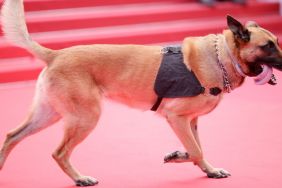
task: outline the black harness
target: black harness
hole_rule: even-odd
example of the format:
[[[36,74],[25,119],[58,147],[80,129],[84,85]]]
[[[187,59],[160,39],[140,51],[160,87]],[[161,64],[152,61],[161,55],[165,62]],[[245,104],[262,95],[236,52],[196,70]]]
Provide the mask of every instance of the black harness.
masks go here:
[[[188,70],[188,69],[184,63],[183,58],[183,54],[180,46],[170,46],[162,49],[163,54],[163,58],[155,81],[154,89],[158,97],[157,101],[151,109],[151,110],[156,112],[163,98],[191,97],[199,95],[205,92],[205,88],[201,84],[195,75],[193,71]],[[217,95],[221,93],[221,89],[216,87],[210,89],[210,94]]]

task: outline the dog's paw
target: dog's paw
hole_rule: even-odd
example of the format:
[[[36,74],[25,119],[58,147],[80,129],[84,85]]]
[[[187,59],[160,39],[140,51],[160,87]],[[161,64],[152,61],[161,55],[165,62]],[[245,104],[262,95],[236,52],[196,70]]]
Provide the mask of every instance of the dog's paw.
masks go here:
[[[227,178],[227,177],[232,175],[227,171],[223,169],[219,168],[217,168],[213,169],[211,172],[207,172],[207,176],[210,178],[214,178],[216,179],[223,178]]]
[[[77,180],[75,181],[76,185],[77,186],[82,187],[89,186],[93,186],[99,183],[98,182],[95,178],[94,178],[87,176],[83,176],[81,177]]]
[[[164,159],[164,163],[175,163],[186,162],[189,158],[189,156],[187,152],[184,152],[176,151],[171,153],[170,153],[165,156]]]

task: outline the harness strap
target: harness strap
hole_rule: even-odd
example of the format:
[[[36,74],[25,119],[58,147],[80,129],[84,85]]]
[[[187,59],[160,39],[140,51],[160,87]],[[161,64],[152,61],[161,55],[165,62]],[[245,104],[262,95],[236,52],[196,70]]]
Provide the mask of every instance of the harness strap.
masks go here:
[[[157,110],[159,107],[163,99],[163,97],[158,97],[157,100],[153,106],[150,110],[153,111],[157,111]]]

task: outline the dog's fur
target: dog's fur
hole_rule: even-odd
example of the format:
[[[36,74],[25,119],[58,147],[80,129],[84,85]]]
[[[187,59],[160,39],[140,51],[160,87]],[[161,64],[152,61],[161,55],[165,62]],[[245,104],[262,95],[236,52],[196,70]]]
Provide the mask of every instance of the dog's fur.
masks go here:
[[[82,45],[59,50],[53,50],[43,47],[31,39],[27,30],[24,18],[23,0],[5,0],[2,11],[2,22],[3,30],[7,39],[19,46],[27,49],[39,58],[45,61],[47,65],[41,73],[36,86],[36,92],[31,110],[27,117],[19,127],[8,134],[0,153],[0,169],[2,168],[7,157],[13,148],[26,137],[52,125],[60,119],[64,120],[65,125],[65,134],[62,142],[53,154],[54,158],[65,173],[80,186],[95,185],[98,181],[91,177],[84,176],[73,167],[69,160],[71,154],[76,145],[83,141],[95,127],[101,112],[100,102],[103,95],[132,107],[144,109],[150,109],[154,104],[157,98],[154,89],[154,83],[162,58],[162,46],[123,45]],[[224,36],[234,56],[238,59],[244,73],[250,76],[256,76],[262,71],[261,65],[266,64],[280,70],[282,69],[282,52],[274,35],[253,22],[243,25],[228,15],[228,24],[229,28],[219,35],[220,60],[226,68],[233,90],[243,83],[244,78],[237,73],[232,64],[229,56],[223,46]],[[210,177],[217,178],[223,178],[230,175],[227,171],[212,167],[204,157],[197,132],[197,121],[198,117],[212,111],[218,104],[225,92],[215,96],[206,92],[195,97],[188,97],[168,99],[163,100],[157,112],[166,118],[185,148],[187,152],[174,152],[165,157],[165,162],[193,162]],[[224,91],[222,71],[217,64],[217,55],[215,49],[214,42],[216,35],[212,34],[202,37],[189,37],[184,39],[182,46],[186,67],[194,72],[202,85],[206,88],[218,87]]]

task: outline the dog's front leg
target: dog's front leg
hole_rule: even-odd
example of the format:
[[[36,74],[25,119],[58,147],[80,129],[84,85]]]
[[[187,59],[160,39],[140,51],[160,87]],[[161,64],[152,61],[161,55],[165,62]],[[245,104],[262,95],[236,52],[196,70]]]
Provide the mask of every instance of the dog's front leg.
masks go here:
[[[177,163],[190,162],[189,160],[189,156],[187,152],[175,151],[176,152],[168,153],[164,158],[164,162],[167,163]],[[195,139],[197,143],[201,150],[201,146],[198,134],[197,126],[197,122],[198,118],[196,118],[192,120],[190,124],[191,124],[191,129]]]
[[[190,120],[189,117],[184,116],[170,115],[168,116],[167,117],[168,121],[174,131],[182,143],[185,148],[187,152],[184,152],[176,151],[172,153],[166,155],[164,159],[166,163],[170,163],[172,162],[176,163],[185,162],[192,162],[196,165],[199,166],[202,171],[206,173],[209,178],[225,178],[231,175],[230,174],[230,173],[220,168],[215,168],[211,165],[204,159],[198,134],[197,125],[197,118]]]
[[[223,169],[219,168],[214,168],[207,160],[204,159],[194,164],[198,166],[199,166],[202,171],[206,173],[209,178],[222,178],[230,176],[230,173]],[[201,148],[200,140],[198,132],[198,118],[195,118],[195,119],[191,121],[191,128],[194,136],[200,148]]]
[[[187,152],[183,152],[177,151],[167,155],[165,158],[165,162],[198,162],[202,160],[203,156],[202,151],[193,133],[191,122],[187,116],[181,116],[173,114],[169,114],[168,116],[167,114],[167,119],[170,125],[177,136],[183,145]]]

